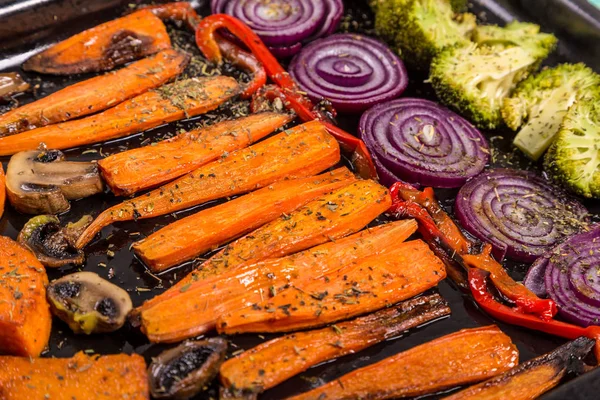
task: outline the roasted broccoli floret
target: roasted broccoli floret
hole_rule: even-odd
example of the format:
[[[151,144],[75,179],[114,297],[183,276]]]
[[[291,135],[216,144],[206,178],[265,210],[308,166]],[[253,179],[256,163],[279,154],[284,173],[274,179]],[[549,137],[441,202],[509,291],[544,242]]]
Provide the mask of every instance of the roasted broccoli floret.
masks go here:
[[[511,97],[505,99],[501,110],[504,121],[513,131],[521,128],[515,138],[513,143],[529,157],[534,160],[539,159],[551,144],[567,111],[575,102],[591,96],[596,88],[600,87],[600,76],[584,65],[585,64],[563,64],[553,68],[546,69],[535,75],[530,76],[518,85]]]
[[[507,47],[512,46],[519,46],[526,49],[541,62],[553,51],[558,41],[554,35],[540,32],[540,28],[537,24],[514,21],[504,27],[500,27],[495,25],[481,25],[476,28],[473,34],[473,40],[480,45],[498,46],[499,45]]]
[[[467,10],[468,2],[467,0],[450,0],[450,1],[453,11],[458,12],[463,12]]]
[[[549,176],[575,193],[585,197],[600,198],[600,92],[592,98],[578,101],[570,108],[565,117],[555,140],[546,154],[544,161],[544,166]]]
[[[476,26],[475,16],[471,14],[454,14],[449,0],[378,0],[375,5],[375,26],[378,33],[394,48],[398,50],[403,60],[413,68],[427,70],[433,57],[446,47],[461,44],[470,43],[471,33]]]

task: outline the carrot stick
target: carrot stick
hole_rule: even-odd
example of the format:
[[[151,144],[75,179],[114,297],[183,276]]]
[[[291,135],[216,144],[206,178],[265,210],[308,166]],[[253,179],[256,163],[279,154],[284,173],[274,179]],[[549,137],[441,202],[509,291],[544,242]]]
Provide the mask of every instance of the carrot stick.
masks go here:
[[[3,400],[44,399],[64,400],[83,399],[106,400],[124,399],[133,400],[149,400],[149,388],[145,362],[143,358],[136,354],[129,355],[123,354],[99,356],[95,355],[89,356],[82,352],[78,352],[73,358],[40,358],[0,357],[0,396]]]
[[[186,285],[191,284],[190,289],[200,285],[207,279],[225,272],[269,258],[283,257],[315,246],[347,236],[358,231],[390,207],[390,198],[373,181],[361,181],[349,188],[345,187],[316,199],[288,215],[284,215],[228,245],[164,293],[145,302],[139,309],[147,309],[155,304],[180,293],[179,290]]]
[[[41,142],[53,149],[65,149],[119,138],[143,131],[167,123],[201,114],[214,109],[238,93],[239,86],[233,78],[218,76],[209,78],[195,78],[176,82],[142,94],[103,112],[77,120],[60,123],[0,138],[0,155],[10,155],[21,151],[37,149]]]
[[[37,357],[47,345],[49,339],[51,327],[51,318],[49,306],[46,300],[46,287],[48,279],[44,268],[34,255],[14,241],[7,237],[0,236],[0,354],[9,354],[22,356]],[[4,394],[1,388],[0,394]]]
[[[438,259],[424,242],[419,239],[400,244],[385,256],[376,255],[323,275],[317,275],[309,282],[299,282],[279,292],[271,298],[259,303],[255,307],[235,310],[220,317],[217,322],[217,331],[229,334],[251,332],[284,332],[319,326],[375,311],[419,294],[433,287],[446,276],[444,264]]]
[[[287,257],[267,260],[247,265],[197,282],[202,284],[191,288],[191,284],[181,287],[178,295],[141,311],[141,328],[152,342],[175,342],[204,333],[214,328],[217,318],[223,313],[258,303],[290,284],[307,280],[340,269],[341,267],[373,255],[384,255],[415,232],[417,226],[414,220],[403,220],[362,231],[354,235],[321,245]]]
[[[171,47],[171,42],[163,22],[149,10],[141,10],[126,16],[104,23],[75,35],[28,59],[23,65],[24,69],[42,73],[64,75],[111,70],[116,66],[129,62]]]
[[[106,182],[116,195],[130,195],[136,192],[156,186],[179,177],[221,157],[226,157],[228,153],[245,147],[263,138],[278,128],[291,121],[292,115],[286,114],[267,112],[252,115],[234,120],[225,121],[208,127],[183,133],[173,138],[156,144],[115,154],[99,161],[99,165]]]
[[[6,198],[6,187],[5,176],[3,168],[1,162],[0,165],[0,218],[2,217],[4,210]]]
[[[330,136],[319,122],[311,122],[296,127],[244,149],[239,150],[220,160],[206,165],[180,178],[149,193],[124,202],[102,212],[83,233],[76,243],[78,248],[82,248],[104,227],[114,222],[155,217],[191,207],[212,200],[242,194],[263,187],[281,179],[302,177],[314,175],[336,164],[340,158],[339,146],[336,140]]]
[[[353,371],[314,390],[289,398],[295,400],[311,400],[368,398],[373,400],[393,398],[415,397],[437,392],[452,387],[482,380],[502,373],[518,363],[518,351],[512,340],[495,326],[461,330],[395,355],[379,362]]]
[[[171,49],[167,49],[157,54],[132,64],[117,71],[98,76],[72,85],[32,103],[27,104],[12,110],[0,116],[0,137],[17,133],[81,117],[101,111],[162,85],[182,73],[189,60],[189,55]]]
[[[296,333],[273,339],[226,361],[220,368],[220,378],[222,383],[234,396],[252,393],[259,393],[271,388],[319,363],[346,355],[355,353],[382,341],[402,334],[407,330],[450,314],[450,309],[441,296],[434,294],[405,301],[393,307],[353,320],[317,330]]]
[[[345,167],[317,176],[280,181],[259,190],[220,205],[204,210],[168,225],[133,245],[134,251],[153,272],[160,272],[178,264],[191,259],[255,229],[283,214],[289,213],[316,198],[324,194],[345,186],[356,179]]]

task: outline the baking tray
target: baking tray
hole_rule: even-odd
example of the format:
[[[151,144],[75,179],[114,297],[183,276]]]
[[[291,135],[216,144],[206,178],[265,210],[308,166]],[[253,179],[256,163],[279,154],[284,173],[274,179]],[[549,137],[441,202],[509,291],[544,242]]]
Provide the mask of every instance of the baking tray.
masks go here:
[[[84,75],[62,78],[26,73],[18,67],[24,60],[36,51],[82,30],[118,16],[131,7],[131,2],[116,0],[90,0],[83,2],[76,0],[0,0],[0,71],[19,71],[34,87],[33,92],[15,98],[15,102],[22,103],[41,97],[88,77]],[[497,322],[479,310],[469,296],[462,293],[446,280],[440,283],[436,290],[448,301],[452,310],[452,316],[411,331],[401,337],[381,343],[358,353],[316,366],[264,393],[260,399],[278,399],[313,388],[355,369],[460,329],[497,323],[513,340],[520,352],[521,362],[552,350],[565,341],[560,338]],[[87,260],[83,269],[95,272],[128,290],[135,306],[156,295],[192,269],[192,262],[160,276],[161,281],[150,275],[129,249],[132,242],[177,219],[198,211],[206,205],[169,215],[147,220],[119,223],[107,228],[86,248]],[[127,325],[113,334],[88,336],[74,335],[64,322],[54,318],[50,345],[44,356],[69,357],[79,350],[90,350],[102,354],[139,352],[148,361],[168,346],[152,344],[136,329]],[[137,147],[146,141],[171,134],[177,129],[195,126],[198,122],[217,117],[218,112],[157,128],[125,139],[65,151],[69,160],[92,160],[130,148]],[[511,132],[499,130],[485,132],[493,149],[492,166],[539,169],[539,165],[530,163],[510,147]],[[501,24],[512,19],[529,20],[523,8],[511,0],[477,0],[471,7],[481,20]],[[541,398],[546,399],[595,399],[600,388],[600,369],[566,383]],[[69,212],[60,217],[63,222],[78,220],[84,214],[96,214],[122,200],[110,194],[104,194],[73,202]],[[347,1],[343,30],[373,34],[372,16],[364,0]],[[9,205],[0,223],[0,234],[15,238],[23,225],[30,217],[17,213]],[[567,35],[561,32],[559,48],[547,63],[581,60],[585,58]],[[411,82],[405,95],[435,99],[430,87],[423,82],[426,77],[411,73]],[[243,335],[230,338],[230,352],[250,348],[274,336]],[[451,212],[456,190],[436,191],[444,207]],[[339,124],[352,133],[356,132],[358,117],[340,116]],[[515,279],[523,279],[527,265],[512,263],[506,267]],[[35,20],[41,21],[36,29],[22,28],[15,35],[5,28],[9,22],[17,28]],[[77,270],[73,267],[47,270],[51,280]],[[215,384],[209,390],[195,399],[218,398],[217,388]],[[175,30],[179,43],[191,43],[191,34]],[[194,3],[205,16],[208,12],[206,2],[198,1]],[[588,208],[597,215],[600,211],[598,205],[587,202]],[[61,12],[50,17],[60,23],[49,23],[46,12]],[[0,161],[6,166],[9,157],[2,157]],[[12,105],[0,105],[0,113]],[[109,246],[115,257],[107,257]],[[423,398],[428,399],[440,398],[438,394]]]

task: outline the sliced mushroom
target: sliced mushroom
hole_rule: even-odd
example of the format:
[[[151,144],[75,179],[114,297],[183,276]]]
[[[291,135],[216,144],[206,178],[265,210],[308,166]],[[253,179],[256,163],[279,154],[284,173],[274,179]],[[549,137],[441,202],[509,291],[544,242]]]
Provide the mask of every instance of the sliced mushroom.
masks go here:
[[[58,150],[34,150],[17,153],[10,159],[7,170],[6,179],[7,197],[14,208],[21,212],[31,214],[55,214],[67,211],[70,207],[69,200],[84,198],[103,191],[104,187],[95,162],[67,162],[63,153]]]
[[[170,399],[183,400],[188,399],[199,393],[208,384],[213,380],[225,358],[227,347],[227,340],[220,338],[212,338],[207,340],[186,342],[172,349],[165,351],[152,361],[149,370],[150,390],[154,399]]]
[[[92,272],[77,272],[63,277],[50,283],[47,289],[47,296],[53,314],[68,324],[75,333],[83,333],[87,334],[112,332],[120,328],[124,325],[127,315],[132,310],[132,302],[127,292]]]
[[[23,92],[29,89],[30,86],[29,83],[25,82],[19,74],[14,72],[9,73],[4,73],[0,74],[0,98],[7,98],[15,94]]]
[[[65,227],[61,227],[59,219],[55,216],[51,215],[41,215],[32,218],[26,223],[19,234],[17,239],[19,243],[33,252],[38,259],[44,266],[53,268],[71,264],[79,265],[83,264],[85,260],[85,253],[74,246],[77,239],[83,231],[93,220],[92,216],[87,215],[83,217],[78,221],[74,223],[68,223]]]

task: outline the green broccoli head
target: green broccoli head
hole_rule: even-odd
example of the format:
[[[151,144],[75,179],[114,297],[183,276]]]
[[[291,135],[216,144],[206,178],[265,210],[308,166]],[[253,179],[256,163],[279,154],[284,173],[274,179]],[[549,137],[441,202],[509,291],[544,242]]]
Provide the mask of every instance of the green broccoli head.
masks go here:
[[[500,109],[504,98],[508,96],[518,82],[528,75],[529,71],[538,60],[526,50],[518,46],[504,47],[479,46],[472,44],[467,46],[449,48],[438,55],[433,61],[430,72],[430,81],[441,101],[447,105],[455,108],[473,122],[476,126],[486,129],[496,128],[502,121]]]
[[[540,32],[540,28],[537,24],[514,21],[504,27],[500,27],[495,25],[481,25],[476,28],[473,34],[473,41],[481,45],[496,46],[503,46],[507,47],[518,46],[525,48],[535,57],[541,61],[547,57],[555,48],[557,43],[557,39],[554,35]]]
[[[584,65],[585,64],[563,64],[556,67],[543,70],[539,74],[531,76],[519,84],[510,98],[505,99],[501,110],[504,121],[511,129],[516,130],[520,129],[514,140],[514,144],[533,160],[539,159],[550,145],[560,127],[561,122],[567,111],[575,102],[590,96],[594,93],[595,88],[600,87],[600,76]]]
[[[600,91],[595,96],[577,101],[566,114],[555,140],[546,154],[544,161],[544,168],[553,179],[577,194],[586,197],[600,198]]]
[[[458,44],[466,44],[470,42],[469,38],[476,25],[475,15],[469,14],[454,14],[449,0],[376,0],[375,12],[375,26],[377,31],[390,45],[398,50],[403,60],[413,68],[427,70],[433,57],[446,47]]]

